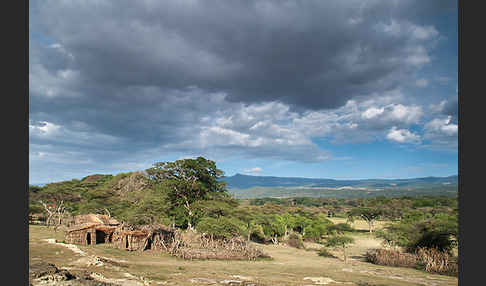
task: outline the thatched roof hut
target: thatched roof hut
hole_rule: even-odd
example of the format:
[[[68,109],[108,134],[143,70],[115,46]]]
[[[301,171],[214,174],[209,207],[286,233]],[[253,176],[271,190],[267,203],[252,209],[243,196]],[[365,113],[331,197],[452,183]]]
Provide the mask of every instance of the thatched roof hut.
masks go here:
[[[101,243],[111,243],[112,241],[113,234],[119,223],[118,221],[105,215],[93,214],[88,214],[86,215],[79,215],[74,217],[75,224],[67,229],[65,238],[66,242],[76,244],[89,245]]]
[[[117,228],[113,234],[113,241],[114,245],[121,249],[130,250],[130,251],[137,250],[143,251],[148,249],[155,250],[168,250],[173,241],[175,230],[166,226],[160,225],[145,225],[141,226],[121,226]]]

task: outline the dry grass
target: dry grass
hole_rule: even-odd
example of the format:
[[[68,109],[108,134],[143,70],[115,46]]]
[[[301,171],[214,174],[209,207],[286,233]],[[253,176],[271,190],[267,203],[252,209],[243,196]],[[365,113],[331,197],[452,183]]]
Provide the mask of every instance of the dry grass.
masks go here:
[[[418,260],[416,255],[402,252],[398,250],[388,249],[373,249],[366,252],[366,257],[367,261],[375,264],[399,267],[412,267],[416,266]]]
[[[436,273],[454,276],[457,276],[458,272],[458,266],[457,262],[449,253],[435,249],[420,248],[416,254],[405,253],[398,250],[388,249],[373,249],[368,251],[365,256],[368,261],[375,264],[382,265],[400,267],[409,267],[422,268],[428,272]]]
[[[381,242],[368,233],[357,233],[352,235],[357,242],[349,248],[350,257],[347,264],[338,259],[318,256],[317,252],[304,250],[282,245],[256,245],[273,258],[253,261],[223,261],[219,260],[189,261],[173,257],[166,253],[154,251],[132,252],[117,249],[110,245],[102,244],[91,246],[79,246],[79,248],[91,255],[95,255],[120,260],[127,261],[126,265],[118,269],[106,266],[89,267],[89,271],[100,273],[109,278],[124,278],[126,273],[152,280],[151,285],[192,285],[206,285],[202,283],[191,283],[190,279],[196,278],[223,279],[236,279],[232,275],[239,275],[249,277],[258,285],[308,285],[313,283],[303,278],[310,277],[326,277],[338,282],[350,282],[347,284],[333,283],[327,285],[380,285],[398,286],[413,285],[457,285],[457,278],[453,277],[431,274],[411,268],[399,268],[374,265],[361,260],[369,245],[379,245]],[[34,257],[61,266],[74,267],[70,264],[81,257],[64,247],[56,245],[51,245],[41,239],[54,238],[63,241],[62,233],[56,233],[41,226],[30,226],[29,248],[31,261]],[[54,253],[64,251],[64,255]],[[336,256],[340,257],[341,253],[337,251]]]
[[[438,250],[433,248],[429,249],[424,248],[420,248],[417,252],[417,256],[420,261],[427,272],[430,272],[443,274],[457,276],[458,272],[458,265],[456,260],[451,257],[447,252]]]

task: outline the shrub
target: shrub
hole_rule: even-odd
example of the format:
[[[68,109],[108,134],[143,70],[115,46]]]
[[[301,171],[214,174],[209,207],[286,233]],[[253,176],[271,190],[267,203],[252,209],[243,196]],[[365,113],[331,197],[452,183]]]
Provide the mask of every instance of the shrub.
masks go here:
[[[416,211],[406,213],[401,221],[387,226],[382,231],[377,233],[377,236],[383,238],[387,244],[392,245],[405,247],[407,252],[414,253],[420,248],[436,248],[442,251],[446,251],[450,252],[456,244],[458,229],[458,224],[457,215],[450,215],[441,213],[433,215]]]
[[[336,258],[336,256],[331,253],[327,248],[324,247],[318,250],[318,255],[323,257],[327,257]]]
[[[208,234],[214,236],[214,238],[224,238],[229,239],[235,236],[240,236],[243,232],[243,223],[235,218],[231,218],[221,217],[217,219],[209,217],[205,217],[201,219],[196,228],[199,232]]]
[[[293,234],[290,234],[288,239],[286,243],[290,246],[293,247],[300,249],[306,248],[305,247],[303,243],[303,240],[301,235],[295,233],[291,233]]]
[[[339,224],[332,225],[328,227],[329,234],[330,233],[337,233],[342,234],[345,232],[351,232],[354,230],[350,224],[346,223],[337,223]]]
[[[417,251],[422,248],[435,249],[442,252],[450,252],[453,247],[453,241],[451,240],[451,236],[447,233],[440,232],[436,231],[431,231],[423,233],[417,240],[410,243],[407,248],[407,252],[413,252]]]
[[[250,240],[260,243],[264,243],[266,241],[265,236],[263,229],[264,228],[260,225],[256,225],[251,228],[250,236]]]
[[[373,249],[366,252],[365,256],[367,261],[375,264],[380,265],[400,267],[414,267],[417,263],[417,256],[413,254],[407,253],[403,253],[397,250],[387,249]]]

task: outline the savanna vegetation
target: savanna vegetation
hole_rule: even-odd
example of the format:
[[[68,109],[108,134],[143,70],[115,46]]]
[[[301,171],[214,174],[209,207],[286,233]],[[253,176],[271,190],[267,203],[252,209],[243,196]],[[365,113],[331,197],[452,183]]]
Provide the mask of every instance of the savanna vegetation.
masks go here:
[[[59,224],[61,217],[90,213],[104,213],[126,223],[136,225],[157,223],[207,234],[216,239],[230,239],[234,237],[241,237],[248,241],[265,244],[285,244],[298,248],[304,248],[304,242],[319,243],[321,247],[316,254],[332,258],[329,249],[339,249],[347,260],[346,248],[355,241],[349,234],[361,233],[383,239],[385,248],[367,254],[368,261],[378,264],[398,266],[418,267],[427,271],[457,275],[457,259],[458,221],[458,211],[457,198],[449,196],[418,196],[358,198],[348,199],[298,197],[294,198],[274,198],[236,199],[230,195],[223,180],[223,173],[213,161],[198,156],[198,158],[156,163],[144,172],[124,173],[116,175],[91,175],[80,180],[76,179],[39,186],[29,186],[29,214],[38,216],[49,224]],[[357,219],[367,221],[368,230],[356,230],[352,225]],[[375,226],[376,221],[386,221],[385,227],[376,230]],[[343,218],[345,222],[333,223],[332,218]]]

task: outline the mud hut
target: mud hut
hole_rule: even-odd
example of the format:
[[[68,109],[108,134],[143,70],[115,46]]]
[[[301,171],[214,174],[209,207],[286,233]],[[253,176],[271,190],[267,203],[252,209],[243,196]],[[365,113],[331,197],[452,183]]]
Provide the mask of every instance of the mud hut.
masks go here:
[[[112,241],[115,246],[121,249],[132,251],[157,250],[168,251],[170,246],[174,240],[174,230],[168,227],[161,225],[145,225],[136,227],[130,226],[122,226],[117,228],[113,234],[113,238]]]
[[[90,214],[88,215],[82,215],[74,217],[75,224],[67,229],[65,233],[65,241],[69,243],[85,245],[90,245],[102,243],[111,243],[113,238],[113,234],[120,223],[114,219],[104,215]]]

